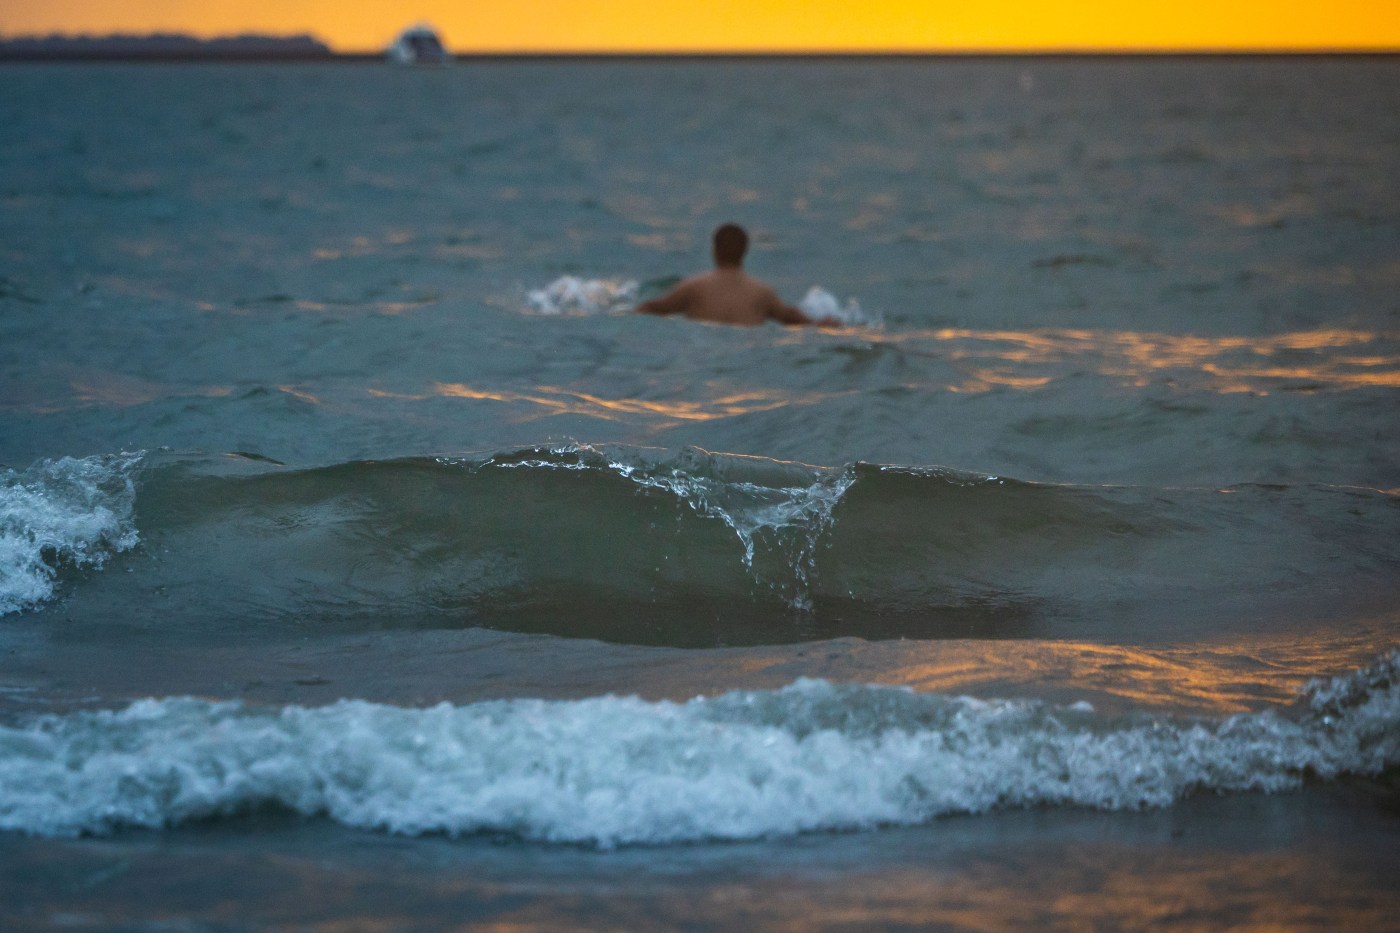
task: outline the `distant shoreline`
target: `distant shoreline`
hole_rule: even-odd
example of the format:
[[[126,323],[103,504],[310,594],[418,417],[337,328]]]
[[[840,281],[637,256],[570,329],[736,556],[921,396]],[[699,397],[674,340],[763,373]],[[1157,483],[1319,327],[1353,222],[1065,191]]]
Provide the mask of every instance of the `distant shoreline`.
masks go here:
[[[1352,50],[1264,50],[1129,50],[867,51],[643,52],[500,52],[452,53],[452,61],[461,64],[520,62],[591,62],[648,61],[731,62],[771,60],[863,61],[876,60],[979,60],[1140,59],[1163,60],[1288,59],[1400,59],[1400,49]],[[231,49],[223,50],[140,50],[92,48],[68,50],[13,49],[0,42],[0,64],[125,63],[220,63],[243,64],[276,63],[349,63],[386,62],[387,51],[339,52],[299,49],[280,51]]]
[[[179,63],[270,63],[293,62],[379,61],[385,58],[384,53],[347,55],[336,53],[298,52],[273,53],[259,52],[136,52],[91,50],[68,52],[13,51],[0,48],[0,63]]]
[[[119,34],[104,35],[66,35],[62,34],[23,36],[0,39],[0,61],[256,61],[327,60],[335,57],[334,50],[311,34],[281,36],[246,34],[203,39],[181,33]]]

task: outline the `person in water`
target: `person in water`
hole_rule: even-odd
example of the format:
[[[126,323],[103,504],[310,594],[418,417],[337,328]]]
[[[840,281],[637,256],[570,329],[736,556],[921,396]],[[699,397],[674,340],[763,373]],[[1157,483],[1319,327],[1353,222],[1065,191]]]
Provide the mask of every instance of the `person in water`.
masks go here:
[[[715,230],[713,237],[713,254],[715,269],[686,279],[665,295],[645,302],[636,308],[636,312],[663,315],[678,313],[692,319],[744,326],[757,326],[771,319],[787,325],[839,326],[840,322],[832,318],[813,319],[799,309],[783,302],[771,287],[743,272],[742,263],[748,244],[748,236],[742,228],[734,224],[724,224]]]

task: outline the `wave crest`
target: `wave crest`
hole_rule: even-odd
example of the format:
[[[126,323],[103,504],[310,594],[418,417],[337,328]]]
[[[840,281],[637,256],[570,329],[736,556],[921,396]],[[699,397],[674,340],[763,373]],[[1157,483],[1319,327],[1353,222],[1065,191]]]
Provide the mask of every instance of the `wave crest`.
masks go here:
[[[1274,615],[1280,626],[1335,607],[1337,591],[1365,606],[1387,594],[1400,515],[1382,493],[1319,487],[1180,489],[1053,486],[937,468],[856,463],[826,467],[742,455],[573,443],[471,456],[340,463],[303,469],[201,458],[163,458],[141,470],[141,537],[160,558],[136,562],[140,585],[173,593],[167,607],[196,625],[217,626],[240,611],[228,595],[254,593],[274,609],[272,625],[471,626],[676,647],[786,643],[836,637],[1073,637],[1138,632],[1165,619],[1204,631],[1239,611]],[[1251,555],[1247,577],[1217,560],[1220,552]],[[91,585],[118,587],[109,575]]]
[[[804,679],[780,690],[737,692],[680,704],[611,696],[575,701],[511,700],[413,710],[350,700],[319,708],[260,709],[188,698],[140,701],[120,710],[51,715],[0,731],[0,828],[45,835],[99,832],[122,826],[157,827],[271,804],[361,827],[408,833],[510,832],[529,839],[602,845],[756,838],[778,834],[921,823],[942,815],[1024,806],[1067,805],[1117,810],[1166,805],[1190,792],[1284,791],[1313,775],[1373,774],[1400,762],[1400,655],[1391,654],[1363,672],[1313,687],[1313,699],[1344,691],[1355,699],[1337,716],[1308,708],[1296,719],[1271,711],[1207,720],[1098,716],[1088,705],[1058,706],[1026,701],[988,701]]]
[[[125,454],[39,461],[23,472],[0,469],[0,615],[18,611],[49,598],[53,593],[59,567],[101,567],[110,554],[133,548],[139,539],[132,516],[135,493],[135,476],[142,460],[142,454]]]

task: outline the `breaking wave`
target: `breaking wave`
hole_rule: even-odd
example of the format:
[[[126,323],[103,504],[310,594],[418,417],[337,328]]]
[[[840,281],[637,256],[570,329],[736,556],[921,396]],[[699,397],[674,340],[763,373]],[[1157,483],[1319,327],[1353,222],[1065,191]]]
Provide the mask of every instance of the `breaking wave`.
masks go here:
[[[469,626],[675,647],[787,643],[837,637],[1100,637],[1132,641],[1167,619],[1180,634],[1247,611],[1284,625],[1331,610],[1391,611],[1400,519],[1393,493],[1352,488],[1238,486],[1220,490],[1045,485],[942,468],[859,463],[821,466],[704,451],[571,444],[466,456],[352,462],[298,469],[243,457],[161,454],[146,460],[135,483],[133,460],[92,460],[42,465],[8,486],[9,608],[31,606],[51,593],[57,567],[93,565],[136,542],[138,512],[143,550],[122,578],[103,575],[82,584],[134,608],[160,591],[162,618],[214,628],[257,618],[274,627],[338,624],[352,628]]]
[[[23,472],[0,468],[0,616],[29,607],[52,597],[61,567],[101,567],[110,554],[133,548],[139,539],[133,520],[135,477],[142,460],[141,454],[114,455],[39,461]]]
[[[269,806],[402,834],[504,832],[530,839],[601,845],[755,838],[817,830],[845,830],[924,822],[940,816],[1040,805],[1128,809],[1164,806],[1192,792],[1290,791],[1306,779],[1375,774],[1400,763],[1400,655],[1392,654],[1351,675],[1313,684],[1292,714],[1272,710],[1216,719],[1099,716],[1086,704],[1059,706],[1029,701],[991,701],[804,679],[777,691],[736,692],[679,704],[612,696],[576,701],[507,700],[416,709],[345,700],[325,707],[266,709],[188,698],[138,701],[121,710],[48,715],[0,730],[0,827],[40,835],[95,833],[126,826],[159,827]]]

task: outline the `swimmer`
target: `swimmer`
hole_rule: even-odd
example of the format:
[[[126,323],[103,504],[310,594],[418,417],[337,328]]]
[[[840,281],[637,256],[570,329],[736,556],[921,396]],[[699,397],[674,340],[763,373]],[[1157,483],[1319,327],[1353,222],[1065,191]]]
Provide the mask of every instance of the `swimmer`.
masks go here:
[[[769,286],[745,273],[741,266],[748,244],[748,236],[742,228],[733,224],[723,224],[713,233],[713,254],[715,269],[686,279],[664,296],[644,302],[635,309],[639,313],[665,315],[678,313],[692,319],[744,326],[757,326],[771,319],[787,325],[839,326],[840,322],[832,318],[813,319],[799,309],[783,302]]]

